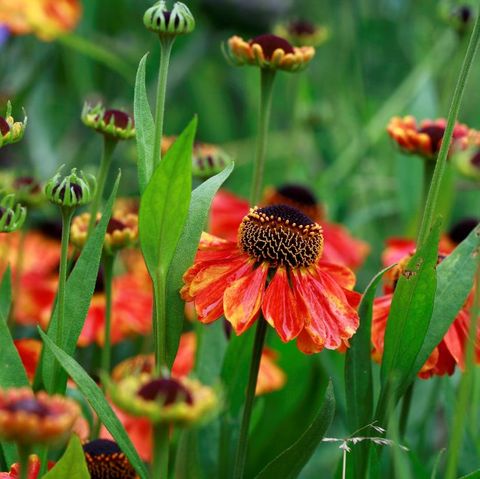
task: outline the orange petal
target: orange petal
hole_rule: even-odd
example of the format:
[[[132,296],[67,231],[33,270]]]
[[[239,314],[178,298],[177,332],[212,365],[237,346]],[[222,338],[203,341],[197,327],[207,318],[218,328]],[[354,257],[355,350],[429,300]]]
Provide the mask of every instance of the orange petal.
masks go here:
[[[335,281],[343,288],[350,290],[354,288],[356,281],[355,275],[352,270],[347,267],[340,264],[326,262],[321,260],[317,265],[317,269],[320,271],[324,271],[334,278]]]
[[[286,380],[286,376],[282,369],[276,364],[271,352],[266,348],[262,353],[255,393],[257,396],[275,391],[281,389],[285,384]]]
[[[307,330],[303,330],[297,338],[297,346],[299,350],[306,354],[312,354],[317,353],[323,350],[324,344],[318,338],[314,338],[309,334]]]
[[[268,265],[263,264],[250,272],[243,276],[228,287],[225,291],[223,303],[224,307],[225,318],[229,321],[237,334],[243,333],[256,320],[263,300],[265,289],[265,284],[268,272]]]
[[[304,320],[299,314],[296,298],[289,284],[287,273],[285,267],[279,267],[275,274],[266,291],[262,309],[265,318],[276,330],[283,342],[287,342],[298,336],[304,325]]]

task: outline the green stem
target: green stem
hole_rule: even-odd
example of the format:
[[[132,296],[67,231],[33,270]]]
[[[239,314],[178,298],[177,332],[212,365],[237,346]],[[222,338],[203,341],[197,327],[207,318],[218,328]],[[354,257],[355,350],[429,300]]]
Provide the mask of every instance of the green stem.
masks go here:
[[[113,270],[115,255],[111,254],[105,254],[103,262],[104,268],[105,299],[105,318],[104,341],[101,356],[101,366],[103,371],[108,374],[110,373],[111,365],[111,326],[112,304],[112,292]]]
[[[159,71],[157,89],[157,93],[155,117],[155,133],[154,137],[153,170],[157,167],[161,160],[161,147],[163,134],[163,130],[165,106],[166,89],[167,83],[169,65],[171,53],[175,38],[175,36],[162,38],[160,40],[160,47],[161,53]]]
[[[254,344],[252,353],[246,397],[243,414],[233,473],[233,479],[242,479],[244,476],[244,472],[248,447],[248,436],[251,416],[255,397],[255,393],[261,357],[265,340],[267,324],[263,317],[260,314],[257,324]]]
[[[97,216],[103,196],[105,186],[112,160],[112,154],[117,144],[117,140],[105,136],[104,139],[103,151],[99,170],[97,180],[97,187],[90,209],[90,219],[88,231],[88,236],[90,236],[96,224]]]
[[[26,229],[22,228],[19,233],[20,236],[19,241],[16,260],[14,281],[13,288],[13,299],[11,309],[9,314],[8,323],[9,327],[13,328],[15,324],[15,319],[16,305],[18,298],[20,294],[21,284],[21,280],[24,263],[24,256],[26,236]]]
[[[471,396],[474,388],[475,370],[475,348],[477,340],[477,331],[480,312],[480,261],[477,268],[474,303],[470,313],[471,318],[467,343],[465,354],[465,371],[460,381],[458,394],[454,412],[452,430],[449,442],[445,479],[455,479],[457,476],[457,468],[464,435],[467,418],[468,407],[472,400]]]
[[[57,313],[57,326],[55,343],[59,348],[63,349],[64,335],[65,298],[66,290],[66,285],[68,262],[68,251],[71,222],[75,209],[70,207],[61,207],[62,223],[61,249],[58,284],[58,290],[56,299]],[[54,389],[57,393],[57,379],[60,366],[57,360],[55,360],[53,373],[54,383]]]
[[[168,368],[167,361],[167,346],[166,342],[167,336],[166,331],[167,327],[166,322],[166,310],[165,306],[166,298],[166,286],[164,278],[165,276],[161,270],[157,274],[156,280],[154,283],[154,308],[153,312],[154,316],[154,341],[156,372],[158,375],[163,368]]]
[[[417,247],[421,247],[424,243],[429,233],[434,220],[443,177],[445,173],[447,159],[454,129],[468,77],[473,62],[480,38],[480,16],[476,20],[462,66],[453,96],[445,130],[431,184],[427,198],[425,209],[417,241]]]
[[[415,381],[413,381],[408,388],[403,399],[401,411],[400,415],[399,432],[400,439],[403,439],[405,435],[408,422],[409,413],[412,402]]]
[[[275,70],[261,69],[261,87],[260,96],[259,119],[256,153],[254,169],[250,197],[250,204],[253,206],[257,204],[260,198],[263,181],[263,176],[266,153],[268,133],[272,100],[273,85],[275,77]]]
[[[20,446],[18,448],[19,453],[20,475],[20,479],[28,479],[29,476],[28,471],[29,465],[30,447]]]
[[[169,453],[169,429],[167,424],[158,424],[154,426],[154,432],[152,466],[152,479],[168,479]]]

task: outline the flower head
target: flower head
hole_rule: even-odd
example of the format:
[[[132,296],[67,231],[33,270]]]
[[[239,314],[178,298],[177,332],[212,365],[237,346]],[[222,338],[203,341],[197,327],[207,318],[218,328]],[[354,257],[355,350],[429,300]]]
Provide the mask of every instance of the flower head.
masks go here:
[[[126,456],[115,442],[107,439],[97,439],[84,444],[83,448],[85,456],[87,467],[89,471],[91,479],[117,478],[126,479],[136,479],[138,476]]]
[[[187,34],[193,31],[195,27],[195,19],[186,5],[181,2],[175,2],[173,8],[170,10],[167,9],[167,1],[160,0],[151,7],[145,12],[143,20],[146,28],[151,31],[157,33],[161,36],[174,36],[183,34]]]
[[[62,166],[58,171],[45,185],[45,195],[51,202],[60,206],[71,207],[77,207],[86,204],[90,202],[94,194],[96,186],[96,179],[91,175],[86,175],[82,172],[77,173],[77,169],[73,168],[70,174],[62,178],[60,171]]]
[[[228,49],[227,54],[229,59],[235,64],[240,66],[245,64],[257,66],[264,69],[292,71],[298,71],[305,68],[315,55],[315,50],[312,46],[300,47],[294,47],[286,39],[270,34],[264,34],[247,41],[238,36],[231,37],[228,41]]]
[[[11,179],[8,183],[6,190],[16,196],[17,200],[29,207],[39,206],[45,199],[41,183],[33,177],[29,176],[20,176]]]
[[[231,324],[236,334],[243,334],[257,319],[261,311],[269,324],[274,327],[282,340],[286,342],[296,338],[298,347],[305,353],[318,352],[324,348],[337,349],[347,342],[358,326],[358,315],[353,305],[357,302],[357,295],[351,291],[355,282],[355,276],[348,268],[323,261],[322,256],[324,242],[321,226],[296,209],[286,205],[276,205],[263,208],[254,207],[243,220],[238,231],[238,242],[225,241],[211,236],[203,236],[194,265],[184,274],[183,300],[194,301],[199,321],[209,323],[224,315]]]
[[[467,149],[467,150],[454,155],[453,162],[458,171],[465,177],[475,181],[480,181],[480,146],[477,145],[476,147]]]
[[[153,423],[172,423],[181,426],[185,426],[203,421],[219,408],[219,399],[215,391],[211,388],[203,385],[196,380],[185,378],[180,379],[161,377],[157,377],[147,373],[138,375],[127,377],[116,383],[112,383],[107,380],[107,389],[114,404],[129,414],[140,417],[146,417]]]
[[[23,122],[15,121],[11,114],[11,104],[9,101],[7,104],[7,109],[5,117],[0,116],[0,147],[18,142],[22,139],[27,125],[27,118],[25,115]]]
[[[3,440],[16,442],[23,445],[46,444],[55,444],[63,442],[68,438],[79,415],[79,408],[75,402],[61,396],[49,396],[43,392],[35,394],[28,388],[0,390],[0,436]]]
[[[20,229],[23,225],[25,221],[27,212],[26,208],[20,205],[19,203],[15,204],[15,195],[11,194],[3,197],[0,203],[0,233],[10,233]]]
[[[95,106],[85,103],[82,111],[81,118],[85,125],[103,134],[107,137],[116,140],[127,140],[135,137],[136,133],[133,118],[128,114],[120,110],[111,109],[107,111],[100,102]]]
[[[113,215],[107,226],[104,243],[104,251],[108,254],[113,254],[122,249],[135,245],[138,239],[138,216],[135,214],[128,214],[124,215]],[[70,240],[77,248],[83,248],[87,240],[91,213],[83,213],[72,220]],[[97,223],[100,219],[101,215],[97,214]]]
[[[324,43],[328,38],[329,34],[328,29],[324,26],[313,23],[307,20],[296,20],[285,24],[281,24],[277,25],[274,31],[275,34],[288,40],[293,45],[299,47],[306,46],[317,47]]]
[[[418,125],[414,117],[410,116],[405,117],[393,117],[390,121],[387,128],[387,132],[403,151],[421,156],[427,159],[435,159],[440,149],[444,134],[446,125],[445,119],[431,120],[426,120]],[[479,132],[469,128],[463,124],[457,123],[454,128],[450,152],[465,149],[473,142],[479,139]]]

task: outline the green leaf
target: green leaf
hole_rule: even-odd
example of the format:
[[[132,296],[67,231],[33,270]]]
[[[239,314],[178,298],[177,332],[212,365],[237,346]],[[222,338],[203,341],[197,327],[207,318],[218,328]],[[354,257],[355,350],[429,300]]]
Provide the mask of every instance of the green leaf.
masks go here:
[[[199,462],[198,452],[199,432],[197,429],[183,429],[178,444],[176,456],[175,471],[174,479],[200,479],[203,477]]]
[[[65,322],[64,351],[68,354],[73,356],[89,309],[96,282],[102,251],[105,234],[109,221],[121,176],[119,172],[112,192],[103,211],[101,219],[86,244],[67,281],[66,288],[65,311]],[[54,357],[47,351],[43,351],[37,373],[41,371],[43,383],[47,391],[51,393],[64,390],[67,378],[63,371],[61,379],[53,377],[54,367]],[[50,322],[47,333],[50,338],[55,338],[57,329],[58,317],[55,311]],[[35,383],[37,386],[39,378],[35,377]],[[53,391],[54,387],[58,390]]]
[[[147,267],[153,280],[159,274],[165,278],[187,218],[191,194],[191,170],[193,143],[196,131],[197,121],[196,116],[174,143],[156,169],[142,196],[139,217],[140,242]]]
[[[8,266],[4,273],[0,286],[0,320],[8,321],[11,305],[12,300],[12,296],[11,273],[10,266]]]
[[[189,213],[182,234],[180,238],[170,267],[168,272],[166,296],[167,308],[169,312],[167,346],[167,355],[170,367],[173,363],[177,352],[184,321],[184,302],[180,299],[179,291],[183,284],[182,279],[184,273],[193,262],[197,249],[199,240],[207,220],[209,211],[214,195],[233,170],[234,165],[231,164],[218,174],[204,182],[192,192]]]
[[[469,235],[447,258],[443,260],[437,268],[437,287],[432,316],[424,342],[416,359],[412,373],[412,377],[418,373],[425,363],[430,355],[449,329],[472,288],[475,272],[477,267],[480,244],[480,224]]]
[[[51,470],[43,476],[43,479],[90,479],[90,474],[87,467],[84,452],[80,440],[77,435],[72,435],[67,448],[64,454]]]
[[[433,305],[436,288],[436,269],[441,221],[437,219],[425,243],[415,254],[408,263],[396,286],[385,333],[385,344],[381,372],[382,384],[385,394],[387,382],[394,381],[394,386],[398,395],[402,394],[408,384],[407,379],[411,377],[412,370],[428,329],[433,310]]]
[[[480,479],[480,470],[477,470],[477,471],[470,473],[459,478],[460,479]]]
[[[144,465],[126,432],[124,428],[109,404],[100,388],[98,386],[82,367],[79,363],[62,350],[38,327],[39,333],[45,345],[52,353],[59,362],[62,367],[74,381],[77,385],[99,417],[101,421],[112,435],[120,448],[125,454],[134,468],[142,479],[147,479],[148,475]]]
[[[298,440],[264,468],[256,477],[256,479],[293,479],[297,478],[315,451],[329,427],[333,419],[335,410],[335,401],[333,391],[333,387],[331,381],[327,388],[323,402],[317,415],[311,424]]]
[[[217,383],[221,372],[222,364],[228,343],[225,332],[223,320],[219,320],[207,325],[197,322],[196,328],[197,344],[197,351],[195,361],[195,374],[202,383],[208,385],[213,385]]]
[[[145,76],[146,63],[149,53],[146,53],[139,63],[136,78],[134,96],[134,116],[136,132],[136,138],[138,161],[138,176],[140,192],[143,193],[153,173],[153,156],[154,134],[154,122],[147,96]]]
[[[346,353],[345,368],[345,381],[348,425],[351,432],[359,430],[372,422],[373,412],[373,383],[371,363],[371,327],[373,306],[376,290],[385,272],[394,266],[390,266],[379,272],[371,281],[364,293],[358,310],[360,319],[360,324],[355,334],[350,341],[350,346]],[[356,445],[353,451],[355,463],[356,477],[360,478],[364,477],[368,463],[368,441]]]

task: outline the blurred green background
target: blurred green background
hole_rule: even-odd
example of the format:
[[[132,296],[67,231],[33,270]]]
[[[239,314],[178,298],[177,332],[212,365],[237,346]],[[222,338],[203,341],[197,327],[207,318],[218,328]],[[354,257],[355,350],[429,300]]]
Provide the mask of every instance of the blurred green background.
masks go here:
[[[266,183],[301,182],[311,186],[328,208],[330,218],[348,226],[354,234],[370,242],[373,251],[359,275],[360,291],[380,268],[380,256],[386,237],[414,233],[422,189],[422,162],[396,151],[384,129],[391,115],[413,114],[419,119],[446,116],[468,37],[457,32],[442,14],[460,4],[435,0],[312,0],[194,0],[187,2],[198,22],[194,34],[177,39],[170,68],[166,110],[166,133],[175,134],[182,130],[194,113],[199,115],[198,140],[220,144],[235,157],[237,167],[227,185],[234,192],[247,196],[254,146],[259,95],[259,71],[255,68],[229,66],[222,54],[220,45],[235,33],[248,38],[270,30],[277,21],[305,18],[328,27],[330,35],[307,70],[299,75],[279,74],[275,87]],[[10,98],[17,118],[24,106],[30,118],[24,142],[0,149],[0,166],[47,179],[61,163],[95,172],[101,152],[101,139],[81,123],[80,114],[84,101],[101,99],[106,106],[133,111],[133,87],[138,60],[149,50],[147,82],[153,103],[159,54],[158,39],[143,28],[142,14],[152,2],[143,0],[83,0],[84,14],[75,34],[47,44],[32,36],[8,37],[0,47],[0,107]],[[305,427],[312,415],[309,405],[328,375],[333,377],[339,409],[335,425],[328,435],[349,435],[344,419],[343,376],[343,356],[326,351],[312,360],[299,355],[294,345],[274,344],[281,352],[281,363],[294,384],[262,400],[272,426],[287,440]],[[434,461],[445,440],[455,382],[444,378],[421,382],[415,394],[409,440],[412,452],[403,453],[415,478],[428,477]],[[447,225],[464,216],[480,214],[480,191],[471,184],[449,172],[455,193],[453,204],[444,208]],[[480,128],[480,63],[476,59],[459,119],[473,128]],[[136,194],[135,143],[126,141],[115,154],[115,162],[123,171],[122,195]],[[317,479],[320,470],[332,475],[342,454],[337,445],[322,445],[301,477]],[[462,454],[461,469],[466,473],[479,466],[480,450],[477,415]],[[283,448],[282,439],[274,445],[263,442],[260,427],[255,455],[265,461]],[[451,192],[445,187],[444,204],[449,205]]]

